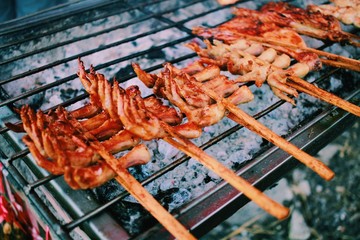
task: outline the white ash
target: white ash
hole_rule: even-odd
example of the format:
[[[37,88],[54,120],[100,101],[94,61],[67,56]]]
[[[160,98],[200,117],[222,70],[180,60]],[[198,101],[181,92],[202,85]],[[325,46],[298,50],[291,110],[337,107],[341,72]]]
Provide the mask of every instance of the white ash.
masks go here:
[[[91,38],[80,41],[61,47],[25,58],[11,63],[11,68],[5,65],[2,69],[10,70],[6,76],[10,77],[47,64],[51,62],[75,55],[101,46],[151,30],[156,27],[160,27],[165,25],[157,20],[147,20],[127,27]],[[91,63],[94,66],[154,47],[185,36],[186,34],[174,28],[167,29],[151,35],[101,51],[82,58],[88,68]],[[73,60],[45,70],[11,82],[2,86],[12,96],[17,96],[24,92],[66,77],[77,73],[77,60]],[[47,109],[61,102],[79,95],[83,88],[78,78],[56,87],[49,89],[45,93],[40,93],[38,98],[45,100],[41,107],[43,109]],[[128,61],[100,70],[106,76],[113,76],[121,68],[127,67],[130,63]],[[87,32],[88,24],[62,33],[65,38]],[[59,36],[51,36],[45,40],[48,42],[55,43],[54,38]],[[123,19],[121,16],[116,22],[113,18],[103,22],[113,21],[116,23]],[[160,64],[165,59],[158,59],[156,64]],[[67,97],[64,93],[69,92],[69,88],[73,90]],[[29,99],[24,100],[19,103],[24,105]],[[171,51],[167,51],[164,56],[169,56]],[[176,57],[176,51],[171,55]],[[13,56],[12,52],[8,53]]]
[[[66,41],[71,40],[75,37],[85,36],[89,34],[97,32],[107,28],[113,27],[119,24],[123,24],[130,21],[144,14],[137,11],[131,11],[108,17],[109,18],[97,20],[82,25],[67,29],[64,31],[59,32],[39,38],[35,40],[26,42],[21,44],[15,49],[3,57],[4,59],[8,59],[11,57],[17,56],[27,52],[39,49],[50,46],[57,43]],[[121,39],[121,35],[116,38],[112,38],[104,37],[95,41],[91,38],[91,46],[88,47],[94,46],[94,44],[104,44],[115,39]],[[45,55],[45,59],[47,62],[51,62],[55,59],[47,57],[49,56],[48,51]],[[35,64],[33,66],[29,65],[25,65],[22,67],[28,67],[28,69],[39,65]],[[66,48],[60,47],[59,50],[66,50]],[[35,61],[39,60],[39,57],[35,58]],[[132,34],[129,31],[127,34]],[[56,58],[56,55],[51,56]],[[75,45],[80,45],[78,44],[75,43]],[[87,47],[83,45],[84,48]],[[124,31],[123,34],[126,34]]]

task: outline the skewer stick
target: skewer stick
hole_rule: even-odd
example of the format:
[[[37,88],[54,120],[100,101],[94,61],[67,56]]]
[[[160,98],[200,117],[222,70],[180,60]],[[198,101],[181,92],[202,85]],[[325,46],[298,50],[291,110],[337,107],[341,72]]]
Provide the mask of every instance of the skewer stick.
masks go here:
[[[320,58],[321,62],[326,65],[334,67],[347,69],[360,72],[360,66],[355,65],[344,62],[333,60],[326,59],[324,58]]]
[[[219,96],[213,90],[198,82],[194,81],[192,82],[201,89],[209,96],[215,100],[220,102],[230,111],[229,118],[242,125],[246,127],[250,130],[256,133],[265,139],[287,152],[293,156],[308,167],[314,171],[319,175],[326,180],[331,180],[334,176],[334,172],[330,169],[323,163],[319,160],[313,157],[300,149],[291,143],[282,138],[255,119],[243,111],[226,99]]]
[[[335,95],[320,88],[319,88],[312,84],[306,81],[301,78],[294,75],[292,75],[288,77],[287,84],[288,85],[296,89],[319,99],[326,102],[343,109],[355,115],[360,117],[360,107],[345,100]],[[265,61],[255,57],[253,57],[255,62],[263,64],[267,64],[271,65],[270,63],[265,62]],[[273,68],[281,70],[281,68],[276,67],[272,65],[272,66]],[[290,79],[291,81],[288,80]]]
[[[347,69],[356,71],[360,72],[360,61],[358,60],[345,57],[335,54],[330,53],[312,48],[309,48],[297,47],[299,49],[317,54],[318,56],[322,56],[327,58],[319,58],[320,60],[323,64],[335,67]],[[273,44],[263,43],[263,45],[274,49],[277,50],[281,51],[280,47],[290,48],[295,50],[296,49],[295,45],[293,45],[285,43],[278,43],[278,46]],[[271,41],[270,39],[269,42]]]
[[[253,186],[248,182],[223,165],[194,144],[189,140],[178,135],[167,123],[161,122],[161,125],[165,131],[169,133],[173,138],[168,137],[164,138],[164,140],[185,153],[189,156],[197,160],[206,167],[217,174],[235,188],[240,191],[251,200],[257,204],[267,212],[275,217],[279,219],[283,219],[287,217],[289,213],[289,209],[276,202],[268,197],[262,192]],[[176,140],[172,139],[175,138]]]
[[[357,35],[349,32],[345,32],[345,34],[352,38],[360,40],[360,36]]]
[[[128,171],[122,165],[113,155],[109,153],[99,141],[91,134],[85,130],[77,120],[73,119],[69,119],[70,123],[74,125],[78,129],[82,131],[85,138],[91,140],[90,144],[97,150],[101,157],[104,158],[106,162],[117,174],[115,178],[129,193],[167,229],[172,235],[178,239],[197,239],[179,222],[165,209],[158,202]]]
[[[303,47],[292,44],[277,41],[256,36],[248,35],[249,34],[236,33],[237,36],[242,37],[246,39],[262,43],[269,47],[276,48],[276,46],[279,46],[296,50],[298,49],[314,53],[320,56],[326,57],[328,59],[324,59],[320,58],[321,61],[325,64],[326,64],[337,67],[341,67],[360,72],[360,61],[358,60],[345,57],[330,53],[312,48],[307,47]]]
[[[317,87],[310,83],[300,78],[295,76],[291,76],[287,82],[288,85],[300,91],[325,101],[333,105],[343,109],[355,115],[360,117],[360,107],[356,105],[344,100],[341,98],[322,89]]]
[[[353,46],[360,47],[360,42],[350,41],[350,42]]]

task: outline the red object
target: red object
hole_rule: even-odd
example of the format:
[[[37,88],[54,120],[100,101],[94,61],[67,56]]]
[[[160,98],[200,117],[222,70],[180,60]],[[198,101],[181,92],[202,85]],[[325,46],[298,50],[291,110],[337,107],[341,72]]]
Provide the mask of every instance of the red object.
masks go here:
[[[0,223],[3,227],[6,223],[8,228],[10,225],[9,233],[3,231],[0,235],[8,236],[8,239],[11,239],[12,234],[19,234],[27,239],[41,240],[44,239],[40,234],[39,227],[34,215],[31,211],[27,206],[27,204],[13,188],[11,188],[6,178],[3,173],[3,167],[0,162]],[[49,229],[50,228],[46,227],[45,232],[45,240],[51,240]],[[16,232],[11,230],[16,229]]]

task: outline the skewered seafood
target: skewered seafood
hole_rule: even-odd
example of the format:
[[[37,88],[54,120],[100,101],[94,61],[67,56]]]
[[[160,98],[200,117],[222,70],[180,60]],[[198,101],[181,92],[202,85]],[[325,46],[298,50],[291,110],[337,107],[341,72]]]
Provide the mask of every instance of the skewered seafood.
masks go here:
[[[290,27],[297,31],[298,33],[308,35],[315,38],[337,42],[349,43],[359,47],[359,42],[356,41],[359,37],[343,31],[339,22],[335,17],[323,14],[320,12],[311,12],[308,10],[302,8],[298,8],[285,2],[269,2],[262,7],[256,17],[261,19],[264,23],[271,22],[283,27]],[[240,16],[249,16],[247,11],[245,11],[241,8],[237,8],[234,12],[235,15]]]
[[[286,79],[288,75],[304,76],[310,71],[307,65],[300,63],[296,63],[290,67],[290,57],[284,54],[280,55],[273,49],[271,48],[264,50],[260,44],[252,44],[245,40],[239,40],[233,44],[227,45],[215,40],[213,45],[207,40],[205,41],[207,48],[203,50],[197,43],[193,42],[186,45],[197,53],[201,57],[200,62],[207,64],[214,64],[219,66],[224,69],[228,70],[233,74],[242,75],[233,81],[238,82],[242,82],[255,81],[256,86],[260,87],[266,80],[276,96],[293,104],[295,104],[294,100],[288,97],[286,94],[290,94],[296,97],[299,95],[296,90],[286,85]],[[253,46],[257,46],[260,49],[254,54]],[[254,58],[256,54],[258,58]]]
[[[259,11],[242,8],[235,8],[233,13],[237,16],[215,28],[193,27],[193,33],[206,38],[214,38],[230,44],[240,39],[245,39],[258,42],[264,46],[273,48],[292,57],[299,62],[307,64],[311,70],[319,70],[321,67],[321,63],[331,66],[345,68],[357,71],[360,71],[360,64],[357,60],[340,56],[315,49],[307,47],[301,36],[291,28],[284,28],[284,26],[271,19],[271,16],[277,14],[274,10]],[[293,11],[292,6],[285,3],[269,3],[262,8],[267,9],[271,9],[273,5],[278,6],[288,6],[291,10],[287,11],[290,16]],[[359,38],[359,37],[345,32],[341,32],[342,35],[346,35],[350,40]],[[322,24],[327,24],[324,19],[318,23],[318,27]],[[309,24],[313,21],[316,22],[316,19],[303,21]],[[300,12],[299,18],[305,18],[303,13]],[[304,29],[313,29],[308,27],[304,27]],[[297,16],[294,12],[294,18]],[[328,32],[327,31],[320,29],[324,32]],[[336,36],[337,32],[332,35]],[[358,42],[351,42],[355,44]],[[296,26],[300,26],[298,23]]]
[[[242,10],[248,14],[242,17],[238,16],[226,22],[215,28],[195,27],[192,30],[194,34],[207,38],[212,37],[230,44],[236,42],[240,44],[248,45],[247,48],[251,46],[260,50],[265,47],[260,44],[251,43],[247,41],[241,42],[237,42],[241,39],[244,39],[244,35],[255,36],[260,36],[266,39],[293,45],[298,47],[297,49],[276,45],[272,45],[271,47],[295,59],[299,62],[307,64],[311,70],[319,70],[321,67],[321,61],[318,55],[309,51],[302,50],[306,45],[304,41],[300,35],[291,29],[281,28],[275,24],[270,22],[263,22],[255,16],[259,14],[258,11],[247,9]]]
[[[96,73],[92,67],[90,67],[90,72],[86,73],[83,62],[79,60],[79,70],[78,75],[86,90],[89,92],[91,101],[99,105],[112,120],[117,122],[122,125],[127,130],[140,137],[145,140],[164,137],[164,133],[158,123],[156,119],[163,121],[172,126],[177,130],[179,134],[187,138],[198,138],[201,134],[201,129],[192,123],[190,122],[180,124],[182,121],[182,116],[173,108],[163,105],[161,100],[153,96],[143,99],[141,105],[142,109],[141,116],[132,108],[134,103],[130,101],[130,97],[120,103],[126,104],[123,114],[119,114],[118,110],[123,110],[123,108],[119,109],[118,102],[128,95],[139,96],[140,92],[137,86],[132,86],[125,90],[119,87],[118,83],[115,79],[113,84],[106,80],[102,74]],[[152,121],[152,125],[146,125],[146,122],[141,122],[140,119],[144,115]],[[143,127],[137,127],[132,123],[143,124]],[[128,122],[128,125],[124,126],[124,121]]]
[[[91,188],[99,185],[112,178],[114,178],[131,194],[161,223],[176,237],[180,239],[195,239],[173,216],[158,203],[125,168],[139,164],[143,164],[149,161],[150,155],[146,147],[141,144],[135,146],[126,154],[118,159],[113,156],[108,148],[114,144],[107,146],[106,141],[101,142],[84,126],[97,126],[97,124],[83,124],[84,120],[81,123],[78,119],[83,119],[87,116],[96,117],[96,114],[102,114],[105,112],[109,118],[119,125],[123,126],[119,118],[112,119],[110,116],[114,117],[118,110],[113,108],[112,116],[106,109],[103,108],[103,103],[108,109],[112,106],[107,100],[114,101],[109,95],[107,85],[102,82],[97,80],[103,76],[92,73],[88,75],[81,75],[83,82],[89,77],[93,80],[87,82],[90,90],[97,90],[91,93],[91,103],[83,108],[69,113],[62,108],[58,108],[55,113],[46,115],[39,111],[37,115],[32,111],[30,119],[27,118],[29,110],[27,106],[23,107],[21,111],[21,116],[25,121],[22,127],[29,134],[24,137],[25,142],[38,163],[43,164],[52,163],[52,166],[58,167],[53,171],[59,174],[64,173],[64,177],[68,184],[75,189],[82,188]],[[68,160],[66,155],[59,146],[57,142],[59,135],[73,141],[68,143],[71,149],[83,148],[94,152],[97,160],[95,164],[91,164],[83,167],[75,166]],[[145,105],[146,100],[142,101],[145,110],[159,115],[172,124],[175,122],[181,122],[181,116],[171,108],[166,106],[162,106],[161,101],[150,98]],[[56,131],[57,133],[44,140],[41,135],[47,131]],[[195,124],[190,134],[197,135],[202,131],[197,131],[199,128]],[[133,139],[139,139],[134,134],[124,128],[123,132],[127,133]],[[190,126],[176,129],[180,132],[186,132]],[[84,70],[81,61],[79,65],[80,70]],[[102,110],[91,111],[97,109],[100,105]],[[97,123],[99,120],[91,120],[89,121]],[[48,140],[55,145],[49,145],[47,141]],[[100,85],[91,85],[95,83]],[[99,91],[99,95],[95,94]],[[77,119],[72,115],[76,115]]]
[[[352,24],[357,27],[359,28],[360,26],[360,1],[356,0],[352,1],[333,1],[335,5],[325,4],[319,5],[315,5],[311,4],[307,6],[308,11],[312,13],[313,12],[320,12],[326,15],[330,15],[333,16],[345,24]]]
[[[105,163],[97,153],[83,138],[80,132],[69,124],[63,116],[65,111],[60,108],[53,112],[46,114],[40,111],[36,113],[26,105],[20,109],[21,118],[23,121],[23,127],[27,134],[23,138],[24,143],[28,146],[38,165],[55,175],[64,174],[65,179],[70,186],[75,189],[79,189],[92,188],[98,186],[111,179],[116,175],[112,169]],[[129,137],[127,133],[123,131],[113,138],[121,138],[121,141],[111,138],[103,143],[107,151],[112,152],[116,152],[134,147],[130,152],[118,159],[120,165],[127,167],[147,163],[150,159],[150,155],[144,145],[136,145],[140,141],[132,136]]]
[[[172,94],[177,95],[176,89],[176,85],[172,84],[173,79],[183,75],[185,75],[188,80],[186,84],[190,84],[194,89],[192,90],[198,94],[202,94],[211,97],[215,102],[223,104],[226,109],[230,112],[227,116],[239,124],[243,125],[292,155],[299,160],[312,169],[325,179],[330,180],[335,175],[328,167],[318,160],[302,151],[284,139],[277,135],[260,123],[237,107],[228,99],[218,95],[215,91],[206,86],[202,82],[198,82],[195,78],[190,76],[178,69],[167,63],[164,71],[156,75],[152,74],[148,74],[139,68],[136,71],[140,79],[147,85],[154,86],[153,91],[163,97],[170,96],[170,102],[172,102]],[[161,88],[155,88],[155,86],[161,86]]]
[[[257,52],[258,56],[251,54],[254,50],[248,51],[248,49],[254,49],[251,46],[244,44],[245,40],[240,40],[229,45],[214,40],[214,45],[207,40],[205,40],[207,48],[203,50],[195,41],[186,45],[199,54],[201,58],[196,65],[201,65],[201,63],[210,64],[214,64],[228,70],[232,73],[241,75],[234,82],[243,82],[254,81],[259,88],[266,79],[276,96],[295,105],[294,100],[288,97],[286,94],[297,96],[297,90],[299,90],[339,107],[360,117],[360,109],[359,107],[344,100],[313,85],[301,79],[301,77],[305,76],[309,70],[308,66],[302,63],[296,63],[290,66],[289,60],[282,60],[282,56],[277,55],[276,51],[269,48],[267,50]],[[281,59],[281,64],[278,63],[277,59]]]
[[[138,76],[148,87],[153,88],[155,94],[167,99],[181,110],[187,117],[190,122],[193,122],[202,127],[213,125],[222,119],[225,114],[225,107],[219,102],[215,102],[200,89],[194,86],[189,78],[189,75],[183,73],[179,70],[167,64],[164,72],[158,75],[160,76],[147,74],[147,73],[140,69],[139,65],[133,62],[133,67]],[[226,97],[235,105],[253,100],[253,96],[249,89],[245,86],[239,88],[236,83],[229,80],[224,75],[219,75],[220,71],[217,67],[213,66],[212,69],[204,71],[208,74],[199,75],[199,79],[204,80],[209,80],[204,84],[215,90],[219,96]]]
[[[193,28],[193,33],[205,38],[214,38],[222,41],[228,44],[231,44],[242,39],[260,43],[265,49],[272,48],[293,58],[299,62],[307,64],[311,70],[319,70],[323,64],[359,71],[360,71],[360,62],[357,60],[333,54],[316,49],[307,47],[300,35],[291,29],[278,27],[274,23],[270,22],[265,23],[257,19],[253,19],[250,17],[236,17],[214,28],[196,27]],[[250,9],[244,9],[243,12],[248,12],[249,16],[258,14],[258,12]]]

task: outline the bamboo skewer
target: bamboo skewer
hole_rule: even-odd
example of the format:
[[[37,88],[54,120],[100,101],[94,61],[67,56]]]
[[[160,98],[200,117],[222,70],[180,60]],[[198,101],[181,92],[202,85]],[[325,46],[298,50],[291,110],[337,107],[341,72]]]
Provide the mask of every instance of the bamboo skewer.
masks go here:
[[[276,202],[268,197],[262,192],[253,186],[248,182],[223,165],[187,139],[180,136],[174,131],[173,131],[172,127],[165,123],[161,121],[161,125],[165,131],[169,133],[175,140],[169,137],[164,138],[164,140],[185,153],[189,156],[199,161],[199,162],[222,178],[235,188],[241,192],[260,207],[270,214],[279,219],[285,219],[289,214],[289,209]]]
[[[307,47],[303,47],[287,43],[277,41],[256,36],[248,35],[249,34],[236,33],[237,36],[242,37],[246,39],[262,43],[266,46],[270,47],[275,48],[279,46],[296,50],[298,49],[314,53],[320,56],[326,57],[327,59],[320,58],[320,59],[323,63],[331,66],[344,68],[360,72],[360,61],[358,60],[345,57],[330,53],[312,48]]]
[[[334,172],[330,169],[322,162],[301,150],[297,147],[291,143],[282,138],[255,119],[243,111],[226,99],[219,96],[211,89],[200,83],[196,81],[193,81],[194,84],[205,93],[216,101],[221,102],[229,111],[228,117],[238,123],[246,127],[250,130],[256,133],[265,139],[287,152],[293,156],[308,167],[314,171],[319,175],[326,180],[331,180],[334,176]]]
[[[69,119],[70,123],[74,125],[78,129],[82,131],[85,138],[91,140],[90,145],[96,150],[97,150],[100,156],[104,158],[106,162],[117,174],[115,178],[131,195],[165,227],[172,235],[178,239],[197,239],[179,222],[165,209],[162,206],[128,171],[122,165],[113,155],[106,151],[103,145],[91,134],[85,130],[77,120],[73,119]]]
[[[300,78],[295,76],[288,77],[287,84],[297,90],[298,90],[307,94],[325,101],[333,105],[343,109],[355,115],[360,117],[360,107],[349,102],[344,100],[341,98],[322,89],[317,87],[306,81]]]

